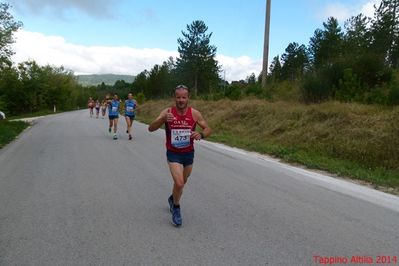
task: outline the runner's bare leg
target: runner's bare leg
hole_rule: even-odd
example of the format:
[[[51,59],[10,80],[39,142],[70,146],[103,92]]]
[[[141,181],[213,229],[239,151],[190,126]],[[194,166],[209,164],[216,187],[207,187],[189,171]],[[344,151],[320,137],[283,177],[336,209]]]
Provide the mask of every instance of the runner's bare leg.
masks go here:
[[[182,195],[184,186],[187,182],[188,178],[190,175],[192,171],[192,165],[187,166],[185,167],[184,168],[182,164],[171,162],[173,163],[169,163],[169,166],[172,177],[174,182],[172,194],[173,196],[173,200],[175,205],[179,205],[180,200]]]

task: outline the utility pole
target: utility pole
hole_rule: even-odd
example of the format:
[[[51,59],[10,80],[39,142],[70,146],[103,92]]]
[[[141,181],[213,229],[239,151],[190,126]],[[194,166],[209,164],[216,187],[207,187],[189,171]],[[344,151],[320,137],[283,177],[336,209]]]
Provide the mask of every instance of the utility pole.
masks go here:
[[[266,87],[267,72],[268,66],[268,61],[269,45],[269,41],[270,21],[271,0],[266,0],[266,8],[265,27],[264,46],[263,56],[263,60],[262,79],[262,88],[265,89]]]
[[[224,77],[223,90],[223,94],[225,94],[226,80],[226,71],[224,68]]]

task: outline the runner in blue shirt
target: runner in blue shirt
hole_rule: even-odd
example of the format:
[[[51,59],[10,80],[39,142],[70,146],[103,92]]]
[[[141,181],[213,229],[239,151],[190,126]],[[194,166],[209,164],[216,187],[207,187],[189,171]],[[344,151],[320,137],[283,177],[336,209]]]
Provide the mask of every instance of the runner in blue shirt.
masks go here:
[[[113,138],[115,141],[118,137],[117,136],[117,127],[119,116],[119,110],[120,102],[119,98],[117,94],[114,94],[112,101],[111,99],[107,101],[108,105],[109,123],[109,132],[110,134],[113,126],[114,133]]]
[[[136,100],[133,99],[133,97],[132,93],[130,93],[128,94],[128,98],[125,102],[125,117],[127,125],[127,129],[126,132],[129,136],[129,140],[131,140],[132,139],[131,130],[133,122],[135,118],[135,112],[138,106]]]

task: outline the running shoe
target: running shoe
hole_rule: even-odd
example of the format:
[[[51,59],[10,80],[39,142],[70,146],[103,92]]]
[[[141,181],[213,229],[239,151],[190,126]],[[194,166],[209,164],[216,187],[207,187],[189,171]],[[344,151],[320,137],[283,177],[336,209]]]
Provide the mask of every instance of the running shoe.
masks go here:
[[[180,209],[180,207],[173,207],[172,218],[172,223],[176,226],[178,227],[182,225],[182,219]]]
[[[129,133],[129,140],[132,140],[132,137]]]
[[[114,140],[118,139],[117,135],[115,134],[114,133],[113,138]]]
[[[127,135],[129,133],[127,129],[126,131]]]
[[[173,200],[173,195],[170,195],[170,197],[168,199],[170,213],[173,213],[173,203],[174,205]]]

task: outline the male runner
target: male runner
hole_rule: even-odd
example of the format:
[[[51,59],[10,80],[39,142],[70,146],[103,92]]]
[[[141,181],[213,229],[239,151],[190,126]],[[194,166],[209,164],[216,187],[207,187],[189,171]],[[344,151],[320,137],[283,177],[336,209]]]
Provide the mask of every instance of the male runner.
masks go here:
[[[90,114],[90,118],[91,117],[93,116],[94,100],[93,101],[92,97],[89,97],[88,102],[88,106]]]
[[[96,115],[97,120],[99,117],[100,105],[101,105],[98,99],[97,99],[95,103]]]
[[[113,138],[115,141],[118,137],[117,136],[117,127],[119,116],[119,108],[120,102],[117,94],[114,94],[112,101],[111,99],[107,101],[108,105],[109,123],[109,130],[108,130],[111,134],[111,130],[113,126],[113,131],[114,133]]]
[[[168,199],[169,207],[172,214],[172,223],[176,226],[180,226],[182,223],[180,208],[180,201],[183,191],[183,189],[192,170],[194,155],[194,140],[198,140],[203,139],[211,134],[211,130],[199,111],[193,108],[188,106],[189,96],[189,90],[185,85],[180,85],[175,88],[175,106],[164,109],[156,119],[149,125],[148,130],[152,132],[158,129],[165,123],[167,158],[169,167],[174,183],[172,194]],[[197,123],[202,129],[201,133],[195,131]]]
[[[103,120],[106,114],[107,105],[107,101],[108,99],[105,100],[104,99],[101,105],[102,117],[102,118]]]
[[[128,94],[128,98],[125,102],[125,118],[127,125],[127,130],[126,132],[129,136],[129,140],[133,139],[132,138],[131,133],[131,129],[133,122],[135,118],[135,111],[137,107],[137,103],[136,100],[133,99],[133,97],[132,93],[130,93]]]

